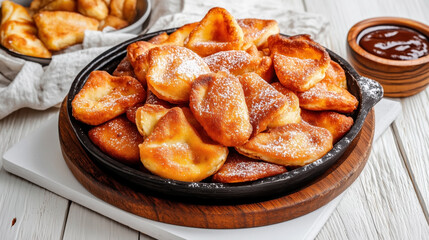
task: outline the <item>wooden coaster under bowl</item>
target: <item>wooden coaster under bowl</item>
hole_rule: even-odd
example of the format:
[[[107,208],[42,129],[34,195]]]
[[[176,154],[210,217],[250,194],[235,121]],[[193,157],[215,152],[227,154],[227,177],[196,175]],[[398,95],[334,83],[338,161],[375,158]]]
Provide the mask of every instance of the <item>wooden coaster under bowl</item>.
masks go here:
[[[157,221],[184,226],[204,228],[241,228],[262,226],[286,221],[309,213],[323,206],[336,197],[349,187],[359,175],[364,167],[370,154],[374,131],[374,109],[369,112],[361,131],[338,161],[320,177],[299,189],[284,196],[270,200],[255,203],[231,205],[213,205],[193,204],[176,201],[172,199],[158,198],[136,190],[124,184],[100,169],[91,159],[81,145],[72,129],[67,113],[66,101],[64,101],[60,110],[59,123],[59,136],[62,153],[68,167],[79,182],[91,193],[104,201],[128,212]]]
[[[358,43],[361,32],[371,27],[385,25],[391,25],[408,28],[418,32],[429,38],[429,26],[419,22],[405,18],[391,17],[379,17],[364,20],[355,24],[348,32],[347,41],[347,48],[348,60],[361,75],[378,81],[384,87],[384,96],[391,97],[407,97],[418,93],[426,88],[429,83],[429,55],[424,56],[413,60],[392,60],[374,55],[364,50]]]

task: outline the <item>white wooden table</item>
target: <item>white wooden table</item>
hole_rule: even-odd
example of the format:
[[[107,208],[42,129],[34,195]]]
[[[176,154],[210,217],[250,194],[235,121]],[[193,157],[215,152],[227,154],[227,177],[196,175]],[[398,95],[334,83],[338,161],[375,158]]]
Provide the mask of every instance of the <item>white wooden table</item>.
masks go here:
[[[426,90],[412,97],[400,99],[404,111],[388,130],[374,143],[371,156],[361,175],[349,189],[340,203],[317,237],[319,239],[429,239],[429,87]],[[149,237],[102,216],[27,181],[8,173],[2,168],[0,174],[0,239],[145,239]],[[292,0],[287,4],[283,4],[281,8],[317,13],[323,15],[330,20],[330,33],[326,46],[346,58],[346,35],[349,28],[355,23],[363,19],[378,16],[397,16],[410,18],[429,24],[429,0],[389,0]],[[56,113],[58,109],[52,108],[45,111],[36,111],[28,109],[21,109],[0,121],[0,156],[15,143],[39,126],[48,118]]]

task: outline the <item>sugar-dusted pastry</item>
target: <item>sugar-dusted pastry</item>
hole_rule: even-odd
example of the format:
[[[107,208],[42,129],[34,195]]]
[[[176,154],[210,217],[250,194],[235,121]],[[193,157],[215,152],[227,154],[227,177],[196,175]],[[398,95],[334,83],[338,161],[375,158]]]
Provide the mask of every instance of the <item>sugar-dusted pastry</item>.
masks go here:
[[[136,122],[136,115],[137,109],[144,105],[144,103],[142,102],[140,102],[134,105],[135,106],[129,107],[126,111],[126,116],[129,121],[135,124]]]
[[[286,107],[283,108],[283,112],[281,113],[269,123],[268,127],[270,128],[277,127],[285,125],[289,123],[299,123],[301,120],[301,116],[300,114],[301,110],[299,106],[299,100],[296,94],[286,88],[278,82],[274,82],[276,83],[271,84],[274,88],[285,96],[287,101],[286,102]]]
[[[234,75],[241,75],[248,72],[255,72],[267,81],[270,81],[272,76],[272,63],[271,58],[267,57],[262,58],[257,56],[253,56],[246,52],[242,50],[230,50],[228,51],[221,51],[203,58],[209,67],[212,72],[227,71]],[[271,70],[271,73],[267,72]]]
[[[166,108],[170,108],[173,106],[170,103],[161,99],[160,99],[149,90],[147,90],[146,104],[160,105]]]
[[[350,129],[354,123],[353,118],[347,116],[336,112],[328,111],[311,111],[302,109],[301,114],[303,120],[312,125],[324,128],[331,132],[333,139],[334,143],[341,139]]]
[[[247,73],[238,77],[242,85],[249,113],[250,119],[250,123],[252,124],[253,128],[252,136],[254,136],[261,132],[265,130],[270,122],[281,114],[288,106],[286,97],[278,91],[272,86],[255,73]]]
[[[252,126],[249,120],[249,115],[243,90],[239,80],[233,74],[221,71],[220,72],[201,75],[193,82],[190,97],[190,101],[189,105],[195,117],[211,138],[225,146],[238,146],[244,144],[249,138],[252,132]]]
[[[139,149],[138,145],[143,142],[143,138],[137,130],[136,126],[123,116],[119,116],[101,125],[96,126],[88,131],[88,135],[92,142],[100,148],[104,152],[108,155],[126,164],[135,165],[139,163],[140,159],[139,153]]]
[[[89,76],[85,84],[79,92],[74,98],[72,102],[72,115],[78,120],[90,125],[98,125],[125,113],[128,108],[133,106],[138,103],[144,101],[146,94],[144,89],[140,83],[135,79],[128,76],[118,77],[112,76],[108,73],[104,71],[93,71]]]
[[[237,153],[236,151],[230,151],[227,159],[221,168],[213,175],[212,180],[213,182],[230,183],[235,183],[252,181],[263,178],[277,175],[288,171],[286,168],[287,167],[263,161],[256,160]]]
[[[108,16],[109,12],[109,8],[103,0],[77,0],[77,8],[78,12],[88,17],[91,17],[96,19],[100,21],[104,19]]]
[[[166,41],[169,37],[169,35],[165,32],[164,32],[160,33],[160,34],[153,37],[149,40],[147,41],[150,43],[157,45],[161,44]]]
[[[30,9],[34,12],[43,11],[68,11],[72,12],[76,11],[76,5],[77,5],[75,0],[33,0],[30,5]]]
[[[165,45],[154,48],[149,51],[149,68],[147,72],[146,79],[148,85],[148,89],[159,98],[172,103],[184,103],[188,101],[192,83],[198,76],[210,72],[209,68],[202,58],[187,48],[173,45]]]
[[[116,68],[112,74],[114,76],[128,76],[136,78],[133,68],[127,56],[123,58]]]
[[[325,77],[322,81],[325,82],[329,83],[334,84],[342,88],[347,89],[347,82],[345,73],[341,66],[337,63],[331,60],[328,69],[326,70]]]
[[[38,34],[40,38],[49,50],[57,51],[78,43],[82,43],[85,30],[97,30],[99,23],[96,19],[90,18],[74,12],[56,11],[51,12],[49,11],[42,11],[34,15],[34,20],[38,29]]]
[[[262,48],[267,47],[267,40],[269,36],[274,35],[279,33],[279,29],[277,21],[273,20],[256,19],[252,18],[246,19],[238,19],[237,21],[238,25],[242,28],[244,35],[244,42],[251,42],[255,44],[258,48]]]
[[[141,161],[146,168],[152,173],[165,178],[190,182],[198,182],[212,175],[222,166],[226,159],[228,154],[228,148],[223,146],[208,142],[204,139],[202,139],[200,134],[196,132],[187,119],[181,108],[175,107],[167,112],[158,122],[150,135],[146,137],[143,143],[139,145]]]
[[[12,51],[20,53],[25,55],[44,58],[51,58],[51,53],[44,45],[41,40],[37,36],[37,30],[31,17],[26,9],[20,5],[10,1],[3,1],[1,11],[0,40],[0,44]]]
[[[110,3],[110,15],[112,15],[121,18],[125,20],[129,23],[132,23],[134,20],[137,12],[136,9],[137,4],[137,0],[111,0]]]
[[[160,105],[145,104],[137,109],[135,116],[135,120],[137,127],[137,128],[140,133],[144,138],[150,135],[154,128],[158,122],[158,121],[170,110]]]
[[[223,8],[216,7],[211,9],[199,23],[191,32],[185,46],[192,50],[201,56],[207,56],[220,51],[233,50],[240,50],[244,42],[244,34],[237,22],[231,14]]]
[[[331,133],[326,129],[314,126],[311,125],[305,122],[294,123],[270,129],[266,132],[260,133],[251,139],[244,145],[236,148],[238,152],[252,158],[258,159],[277,164],[287,166],[302,166],[312,162],[318,159],[327,153],[333,147],[333,141]]]
[[[149,68],[149,50],[157,46],[153,44],[145,41],[138,41],[131,44],[127,47],[127,57],[131,64],[134,70],[134,72],[138,80],[145,86],[146,86],[146,75]]]
[[[200,23],[196,22],[194,23],[190,23],[183,26],[178,29],[174,32],[170,34],[168,38],[163,44],[169,44],[181,46],[184,46],[188,39],[189,35],[194,28]]]
[[[329,54],[327,52],[322,46],[311,41],[306,40],[302,37],[296,38],[289,38],[278,35],[273,35],[268,38],[268,44],[272,57],[275,71],[279,80],[284,86],[293,91],[303,92],[309,89],[322,80],[325,76],[325,72],[329,66],[330,60]]]
[[[328,110],[340,112],[345,113],[350,113],[357,109],[358,104],[358,100],[351,94],[346,90],[333,84],[324,82],[320,82],[312,88],[305,92],[297,93],[299,99],[300,107],[305,109],[319,111],[323,111]]]
[[[128,22],[118,17],[112,15],[108,15],[106,18],[100,21],[99,30],[103,30],[106,27],[111,27],[117,30],[120,29],[127,27],[129,24]]]

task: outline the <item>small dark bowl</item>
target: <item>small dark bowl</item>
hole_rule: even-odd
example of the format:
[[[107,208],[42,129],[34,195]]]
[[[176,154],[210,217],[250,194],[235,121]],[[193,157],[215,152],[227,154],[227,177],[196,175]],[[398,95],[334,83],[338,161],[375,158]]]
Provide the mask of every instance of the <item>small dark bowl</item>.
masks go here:
[[[100,55],[84,68],[77,76],[71,87],[67,99],[67,108],[69,119],[75,133],[81,144],[98,166],[111,173],[112,177],[116,177],[120,180],[124,181],[134,188],[154,195],[176,200],[204,203],[239,203],[259,201],[284,195],[291,191],[301,187],[322,174],[333,164],[338,160],[361,130],[365,119],[369,111],[383,96],[383,89],[377,82],[361,76],[343,59],[328,49],[331,58],[342,66],[345,71],[349,90],[359,101],[358,109],[352,114],[355,122],[350,131],[323,157],[308,165],[274,176],[246,183],[232,184],[201,182],[191,183],[167,179],[147,173],[142,172],[119,162],[103,153],[100,149],[91,142],[87,134],[89,126],[75,119],[72,115],[71,103],[74,97],[82,88],[91,72],[97,70],[104,70],[112,73],[120,61],[126,54],[126,47],[135,41],[148,40],[161,32],[155,32],[129,40],[114,47]],[[175,29],[164,30],[168,33],[172,33]]]
[[[151,10],[151,0],[137,0],[136,8],[137,12],[134,22],[128,26],[122,29],[111,31],[118,33],[127,33],[138,34],[144,30],[147,26],[149,22],[149,18]],[[40,64],[43,66],[49,65],[52,59],[53,58],[43,58],[25,55],[8,49],[0,44],[0,48],[8,53],[9,55],[29,61],[35,62]],[[32,1],[33,0],[14,0],[14,2],[19,4],[25,7],[29,7]],[[0,5],[0,20],[1,18],[1,3]]]

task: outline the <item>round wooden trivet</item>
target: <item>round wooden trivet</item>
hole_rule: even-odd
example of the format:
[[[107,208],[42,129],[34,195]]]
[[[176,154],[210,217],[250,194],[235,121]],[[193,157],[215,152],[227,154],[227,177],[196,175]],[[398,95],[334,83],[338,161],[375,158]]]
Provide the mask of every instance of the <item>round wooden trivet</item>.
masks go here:
[[[74,134],[67,116],[66,104],[64,102],[60,110],[59,122],[60,144],[65,161],[77,180],[90,192],[97,197],[119,208],[142,217],[162,222],[179,225],[204,228],[241,228],[268,225],[292,219],[316,210],[330,201],[344,191],[358,176],[364,167],[369,156],[374,132],[374,110],[370,111],[361,132],[352,143],[350,147],[338,162],[319,178],[301,189],[288,195],[272,200],[249,204],[229,205],[202,205],[179,202],[155,197],[138,192],[119,182],[98,168],[88,156]]]

